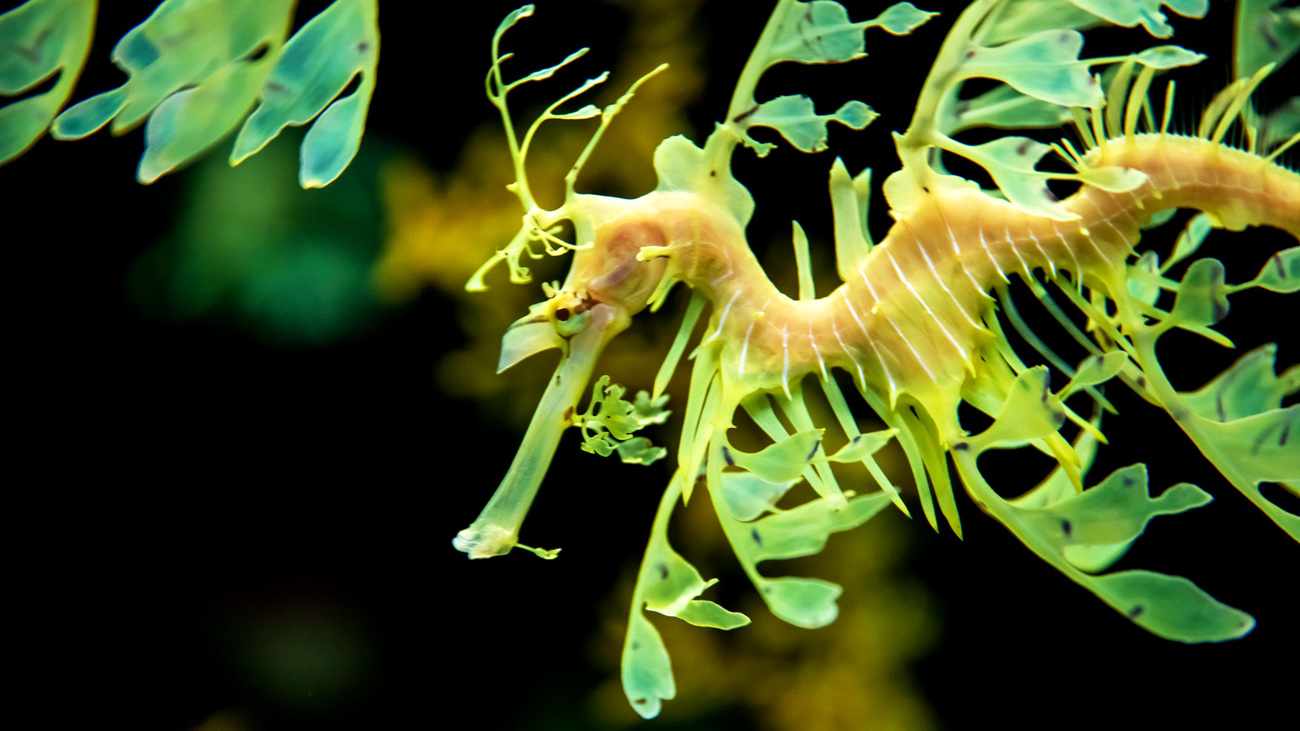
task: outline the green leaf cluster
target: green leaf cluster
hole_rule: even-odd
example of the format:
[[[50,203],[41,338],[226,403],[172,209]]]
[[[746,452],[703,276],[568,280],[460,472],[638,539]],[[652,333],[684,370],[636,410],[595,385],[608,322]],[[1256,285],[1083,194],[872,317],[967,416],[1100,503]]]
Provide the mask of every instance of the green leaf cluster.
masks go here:
[[[654,446],[646,437],[634,437],[634,433],[651,424],[662,424],[672,412],[664,408],[668,399],[667,394],[653,400],[646,391],[639,391],[634,401],[629,402],[622,397],[626,391],[624,387],[611,383],[608,375],[601,377],[593,387],[591,399],[587,411],[574,418],[583,435],[582,451],[608,457],[617,451],[623,463],[650,464],[666,456],[666,449]]]
[[[164,0],[147,19],[126,33],[114,47],[111,59],[130,76],[122,86],[88,98],[53,116],[66,100],[82,64],[93,32],[94,0],[31,0],[0,18],[0,92],[22,91],[61,69],[64,74],[51,91],[0,108],[0,163],[23,151],[49,127],[55,139],[80,139],[109,124],[116,135],[145,123],[145,149],[136,177],[146,184],[192,160],[239,127],[230,161],[233,166],[261,149],[286,126],[313,123],[302,142],[299,181],[303,187],[322,187],[337,178],[357,153],[374,87],[379,47],[376,0],[336,0],[288,38],[295,0]],[[337,97],[360,75],[357,89],[342,99]]]

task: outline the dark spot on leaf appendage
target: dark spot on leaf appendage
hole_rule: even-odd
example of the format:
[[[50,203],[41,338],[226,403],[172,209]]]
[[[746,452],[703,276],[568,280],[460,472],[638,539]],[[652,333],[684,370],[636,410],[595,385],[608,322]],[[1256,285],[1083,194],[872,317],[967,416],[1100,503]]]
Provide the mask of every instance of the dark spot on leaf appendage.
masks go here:
[[[1278,442],[1279,446],[1283,446],[1287,443],[1290,429],[1291,425],[1289,421],[1284,424]]]
[[[363,41],[358,43],[356,47],[357,52],[364,53],[368,51],[370,47],[369,42]]]
[[[244,56],[243,60],[249,62],[255,62],[263,58],[267,53],[269,49],[269,45],[265,43],[260,44],[248,54]]]
[[[1124,475],[1122,478],[1122,483],[1123,487],[1130,488],[1136,485],[1136,480],[1128,475]]]
[[[1276,53],[1280,49],[1280,45],[1276,37],[1270,31],[1269,25],[1267,21],[1267,15],[1260,17],[1258,33],[1263,39],[1270,50]]]
[[[1279,254],[1275,253],[1270,259],[1274,264],[1277,270],[1279,276],[1285,278],[1287,275],[1283,262]]]
[[[757,546],[763,546],[762,541],[760,534],[756,528],[751,530],[751,537]]]
[[[734,467],[735,463],[734,459],[731,454],[729,449],[724,445],[722,448],[722,453],[724,460],[728,466]]]
[[[279,94],[287,91],[287,87],[277,82],[270,80],[269,79],[263,87],[267,90]]]
[[[1016,153],[1019,155],[1025,155],[1034,141],[1027,138],[1019,144],[1016,149]]]
[[[959,442],[953,445],[953,450],[958,451],[969,451],[970,447],[969,443],[965,442]]]
[[[930,193],[930,189],[926,186],[922,186],[923,193],[924,192],[928,194]]]
[[[805,461],[811,461],[816,455],[821,445],[820,438],[814,445],[811,451],[805,459]]]
[[[570,421],[575,413],[575,409],[572,405],[564,411],[563,417],[565,421]]]
[[[964,100],[956,104],[954,108],[954,116],[959,119],[963,116],[970,110],[971,104],[970,102]]]
[[[1070,521],[1064,518],[1061,522],[1061,528],[1065,536],[1068,537],[1072,534],[1072,525]]]
[[[44,28],[31,46],[16,46],[12,48],[17,52],[29,63],[33,65],[40,64],[42,57],[42,49],[45,45],[46,41],[53,29],[51,28]]]
[[[965,60],[970,60],[976,56],[976,51],[972,49],[967,51],[964,57]]]
[[[772,592],[772,587],[770,586],[766,586],[761,590],[765,594],[771,594]]]
[[[1224,319],[1228,313],[1228,307],[1217,300],[1214,302],[1213,313],[1213,322],[1210,324],[1216,324]]]
[[[710,170],[710,177],[716,177],[717,173],[716,170]]]
[[[665,580],[669,577],[669,569],[665,563],[658,563],[657,567],[660,573],[660,579]]]
[[[1227,421],[1225,410],[1223,403],[1223,397],[1222,392],[1216,393],[1216,412],[1218,419],[1218,421],[1223,422]]]
[[[633,703],[638,705],[642,705],[648,702],[648,699],[642,698],[638,698],[633,701]]]
[[[756,105],[733,118],[733,122],[739,123],[759,110],[760,105]]]
[[[1131,620],[1134,620],[1141,615],[1144,611],[1144,607],[1141,605],[1136,605],[1127,613],[1127,617]]]
[[[567,321],[571,316],[571,312],[566,308],[560,308],[556,310],[555,315],[556,319],[562,322]]]
[[[1146,380],[1144,376],[1140,375],[1135,379],[1136,385],[1140,388],[1146,388]]]

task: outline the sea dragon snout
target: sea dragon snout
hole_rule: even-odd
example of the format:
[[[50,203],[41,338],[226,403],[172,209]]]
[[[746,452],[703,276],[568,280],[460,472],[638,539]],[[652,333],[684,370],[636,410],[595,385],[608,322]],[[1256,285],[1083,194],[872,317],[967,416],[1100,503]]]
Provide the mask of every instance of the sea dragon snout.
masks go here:
[[[637,201],[602,199],[584,207],[589,212],[603,209],[614,216],[601,226],[591,225],[592,216],[579,217],[578,238],[591,244],[577,249],[569,274],[563,286],[543,285],[547,299],[530,307],[529,314],[513,323],[504,335],[498,373],[534,354],[556,347],[563,353],[505,478],[476,521],[457,535],[452,544],[472,558],[484,558],[504,554],[517,545],[518,530],[537,492],[565,428],[582,425],[584,419],[575,415],[580,397],[587,388],[597,359],[611,340],[630,325],[632,316],[646,307],[663,278],[666,266],[664,259],[638,260],[642,248],[663,246],[665,236],[662,228],[649,218],[629,215]],[[549,559],[555,552],[520,546]],[[615,201],[621,211],[609,211]]]

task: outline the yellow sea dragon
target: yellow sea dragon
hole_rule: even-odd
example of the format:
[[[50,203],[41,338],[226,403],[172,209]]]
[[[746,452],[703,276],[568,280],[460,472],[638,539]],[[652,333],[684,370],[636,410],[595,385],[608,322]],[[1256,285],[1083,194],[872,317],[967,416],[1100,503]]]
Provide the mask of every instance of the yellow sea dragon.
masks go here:
[[[1150,495],[1144,465],[1132,465],[1083,490],[1083,480],[1102,437],[1097,418],[1084,418],[1064,403],[1075,395],[1108,409],[1099,385],[1116,378],[1167,412],[1229,481],[1290,536],[1300,541],[1300,520],[1260,492],[1265,481],[1300,494],[1300,406],[1281,403],[1300,388],[1300,368],[1275,376],[1273,346],[1255,349],[1198,392],[1176,392],[1156,356],[1157,340],[1179,328],[1228,344],[1212,327],[1227,314],[1229,295],[1254,286],[1285,293],[1300,290],[1300,246],[1277,252],[1250,281],[1230,285],[1219,260],[1194,255],[1209,229],[1272,226],[1300,238],[1300,176],[1279,164],[1279,155],[1300,138],[1296,98],[1272,116],[1254,110],[1250,93],[1300,45],[1300,13],[1264,2],[1242,3],[1239,33],[1268,26],[1278,39],[1267,56],[1239,44],[1235,82],[1212,99],[1193,135],[1171,133],[1172,83],[1156,109],[1147,94],[1157,73],[1204,58],[1177,45],[1160,45],[1123,56],[1080,59],[1084,29],[1106,24],[1143,25],[1158,38],[1172,34],[1161,7],[1199,18],[1206,1],[978,0],[957,18],[922,89],[911,125],[894,139],[902,166],[883,183],[895,225],[875,244],[864,224],[870,172],[853,175],[836,159],[829,180],[840,287],[815,299],[804,234],[794,226],[800,290],[794,299],[777,290],[754,257],[744,236],[755,202],[730,169],[738,146],[765,155],[774,145],[751,138],[752,127],[770,126],[801,151],[825,150],[830,121],[860,130],[876,115],[860,101],[820,115],[807,95],[754,99],[759,77],[778,63],[835,64],[863,57],[866,28],[906,35],[934,15],[900,2],[868,21],[853,21],[839,2],[779,0],[743,70],[725,116],[702,147],[680,136],[663,140],[655,154],[658,188],[633,201],[576,192],[577,174],[611,120],[657,68],[608,108],[559,109],[604,78],[592,79],[547,108],[519,137],[506,102],[520,84],[547,79],[574,58],[507,82],[500,40],[532,7],[511,12],[494,33],[487,93],[504,120],[524,216],[517,237],[488,261],[467,286],[483,290],[489,269],[504,261],[514,282],[530,281],[524,258],[573,251],[572,269],[503,337],[500,371],[545,348],[560,348],[561,359],[505,479],[478,519],[454,538],[456,548],[480,559],[522,547],[548,558],[557,552],[520,545],[518,532],[565,428],[579,427],[586,451],[647,463],[667,454],[634,432],[666,419],[664,388],[689,346],[693,364],[674,474],[662,498],[635,587],[622,661],[623,686],[635,711],[650,718],[675,691],[666,648],[642,607],[702,626],[732,629],[750,620],[698,596],[711,584],[668,544],[666,529],[674,505],[704,488],[739,562],[775,615],[798,626],[819,627],[834,620],[839,586],[812,578],[764,576],[758,563],[818,553],[831,533],[859,526],[889,504],[909,510],[872,455],[897,439],[910,464],[926,520],[961,531],[951,469],[970,497],[1044,560],[1139,625],[1160,636],[1191,643],[1239,638],[1254,626],[1250,615],[1219,603],[1186,579],[1137,569],[1105,573],[1155,517],[1207,504],[1210,495],[1187,483]],[[623,389],[599,378],[585,411],[578,411],[602,349],[644,308],[656,309],[677,281],[693,290],[684,321],[650,392],[625,401]],[[548,121],[599,118],[599,128],[566,177],[564,202],[548,210],[534,199],[524,165],[539,126]],[[991,489],[976,461],[987,450],[1025,447],[1050,455],[1059,467],[1034,490],[1008,501]],[[1013,277],[1022,280],[1089,355],[1072,367],[1027,328],[1007,293]],[[1197,209],[1169,260],[1137,248],[1143,229],[1162,223],[1175,208]],[[1080,145],[1006,134],[978,145],[959,141],[970,128],[1053,127],[1072,122]],[[738,450],[727,436],[739,407],[771,438],[757,453]],[[835,372],[845,374],[887,430],[862,434]],[[1047,365],[1026,366],[1001,329],[1004,320],[1069,382],[1053,391]],[[880,489],[862,494],[841,488],[831,463],[861,463]],[[946,171],[942,153],[965,158],[986,170],[995,191]],[[821,389],[834,412],[835,424],[816,424],[803,401],[804,387]],[[962,401],[993,417],[991,426],[970,434],[957,417]],[[818,497],[795,508],[777,505],[802,480]],[[1046,186],[1048,178],[1077,181],[1078,191],[1058,201]],[[965,99],[962,85],[974,78],[998,81],[987,92]],[[1041,171],[1039,162],[1053,152],[1072,172]],[[1225,145],[1230,127],[1244,132],[1245,150]],[[706,304],[710,314],[702,339],[689,344]],[[1087,321],[1082,329],[1056,303],[1061,297]],[[828,427],[844,446],[825,449]],[[1071,442],[1060,433],[1069,421],[1078,434]]]

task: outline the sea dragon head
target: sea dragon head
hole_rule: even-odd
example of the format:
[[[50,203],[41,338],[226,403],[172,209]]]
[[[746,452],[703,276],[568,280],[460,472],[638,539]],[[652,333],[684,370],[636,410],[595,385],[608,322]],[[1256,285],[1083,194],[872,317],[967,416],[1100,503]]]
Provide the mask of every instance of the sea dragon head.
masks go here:
[[[637,81],[618,101],[602,109],[589,105],[573,112],[557,113],[559,106],[605,79],[605,74],[592,78],[547,108],[519,139],[505,102],[509,92],[520,84],[549,78],[555,71],[584,54],[584,48],[558,64],[507,83],[503,78],[499,45],[502,34],[534,9],[529,5],[512,12],[500,24],[493,39],[493,61],[487,85],[489,99],[501,112],[517,178],[509,187],[525,209],[521,228],[509,245],[497,251],[466,284],[470,292],[486,289],[484,277],[497,263],[506,262],[513,283],[531,282],[530,271],[520,263],[523,257],[540,258],[537,246],[552,256],[573,252],[573,261],[565,283],[543,284],[546,299],[530,307],[529,313],[509,326],[503,338],[498,373],[532,355],[556,347],[562,355],[505,478],[476,521],[457,535],[452,545],[476,559],[502,555],[517,545],[548,559],[556,553],[517,544],[518,532],[566,427],[582,427],[585,450],[607,455],[617,450],[625,461],[650,462],[664,453],[644,439],[631,437],[631,432],[648,423],[661,422],[667,415],[659,401],[640,395],[634,404],[622,400],[622,388],[597,383],[587,413],[577,414],[578,402],[590,384],[595,364],[607,344],[630,325],[632,316],[646,307],[664,279],[665,262],[642,257],[643,248],[663,245],[665,236],[645,198],[632,200],[576,193],[574,186],[577,174],[611,120],[632,96],[638,86],[665,68],[660,66]],[[544,121],[599,118],[600,126],[567,175],[564,203],[556,209],[543,209],[532,195],[525,169],[526,154],[538,128]],[[573,226],[573,242],[560,237],[566,220]]]
[[[664,259],[639,260],[643,248],[663,245],[664,231],[636,201],[579,195],[585,216],[575,218],[578,247],[564,285],[543,284],[546,299],[529,307],[529,313],[512,324],[503,337],[498,373],[539,352],[555,348],[562,354],[504,480],[477,520],[455,537],[454,545],[474,559],[500,555],[517,545],[517,532],[545,474],[563,432],[569,426],[583,427],[586,449],[607,454],[617,450],[625,461],[651,461],[663,452],[643,438],[631,438],[631,432],[645,423],[661,421],[668,413],[644,396],[634,403],[622,402],[620,387],[607,387],[605,378],[596,387],[588,413],[577,414],[578,402],[589,386],[595,364],[607,344],[630,325],[632,316],[645,308],[663,280],[666,267]],[[549,559],[554,552],[523,547]]]

